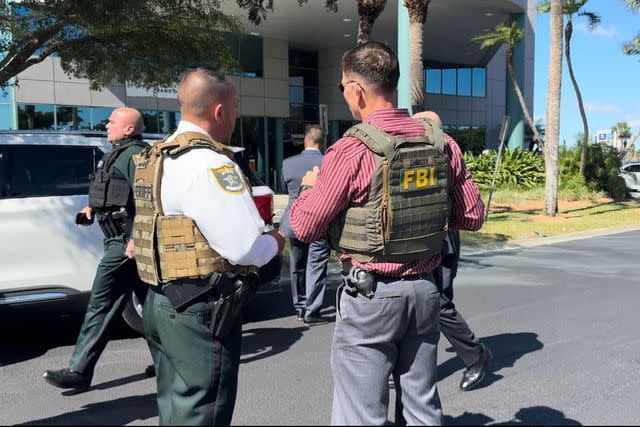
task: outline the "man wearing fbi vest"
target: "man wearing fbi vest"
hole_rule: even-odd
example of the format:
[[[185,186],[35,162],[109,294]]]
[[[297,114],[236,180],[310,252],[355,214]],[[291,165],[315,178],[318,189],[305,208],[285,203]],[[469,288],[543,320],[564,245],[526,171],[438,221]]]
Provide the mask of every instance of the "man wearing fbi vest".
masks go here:
[[[455,151],[446,141],[440,127],[429,121],[423,123],[412,119],[407,110],[394,108],[395,92],[400,75],[397,57],[386,45],[376,42],[368,42],[345,53],[342,59],[342,74],[339,86],[354,118],[363,122],[353,127],[325,153],[321,172],[316,168],[302,179],[302,191],[290,210],[290,222],[297,239],[310,243],[327,232],[332,247],[341,253],[342,283],[337,292],[337,313],[331,352],[331,363],[334,385],[332,425],[384,425],[387,421],[389,396],[388,379],[392,373],[403,408],[401,414],[408,425],[437,425],[442,423],[442,412],[437,389],[436,355],[439,336],[439,294],[432,272],[440,265],[443,240],[448,226],[459,229],[476,230],[482,226],[484,209],[479,192],[464,164],[459,150]]]

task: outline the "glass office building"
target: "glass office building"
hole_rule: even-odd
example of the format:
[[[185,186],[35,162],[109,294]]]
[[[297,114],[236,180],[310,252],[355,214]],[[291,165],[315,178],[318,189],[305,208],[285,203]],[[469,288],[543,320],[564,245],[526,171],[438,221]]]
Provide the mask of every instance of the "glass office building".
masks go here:
[[[277,189],[283,159],[300,151],[306,124],[322,123],[327,129],[326,146],[333,144],[354,122],[337,86],[341,77],[340,59],[344,51],[355,45],[358,20],[355,2],[339,2],[337,14],[325,10],[323,1],[310,2],[302,7],[290,0],[275,0],[273,11],[260,26],[244,23],[244,34],[226,34],[226,41],[242,67],[242,71],[231,76],[237,87],[240,100],[240,116],[231,144],[245,147],[245,155],[255,161],[257,172],[268,184]],[[497,146],[499,129],[505,114],[512,117],[509,146],[525,146],[522,116],[506,72],[504,49],[480,50],[478,44],[471,41],[472,36],[492,30],[498,22],[518,21],[525,30],[525,40],[515,49],[514,66],[529,108],[533,103],[533,69],[535,0],[450,0],[432,3],[424,34],[425,109],[436,111],[441,117],[446,131],[459,142],[464,151],[478,152]],[[0,129],[103,130],[109,114],[115,107],[128,106],[141,110],[147,132],[169,134],[181,119],[175,89],[153,92],[116,82],[98,91],[91,90],[88,81],[65,76],[57,57],[51,57],[18,75],[20,84],[0,93]],[[398,0],[388,0],[385,10],[375,24],[371,39],[385,42],[397,51],[398,29]],[[243,16],[234,2],[224,1],[223,12]]]

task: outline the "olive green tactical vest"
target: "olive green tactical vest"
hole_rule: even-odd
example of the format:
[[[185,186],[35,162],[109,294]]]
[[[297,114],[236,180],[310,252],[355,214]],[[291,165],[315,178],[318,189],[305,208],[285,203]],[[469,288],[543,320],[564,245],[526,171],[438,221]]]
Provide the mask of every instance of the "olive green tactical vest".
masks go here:
[[[136,167],[134,190],[136,212],[132,236],[134,240],[136,264],[140,278],[151,286],[164,285],[170,281],[183,278],[207,278],[215,271],[230,272],[241,274],[257,271],[255,267],[232,265],[211,248],[193,220],[183,215],[164,215],[161,203],[161,186],[163,163],[167,157],[175,158],[194,148],[207,148],[227,156],[233,160],[233,152],[227,147],[197,132],[186,132],[169,141],[160,141],[135,156]],[[242,174],[246,187],[251,191],[246,179]]]
[[[444,152],[445,140],[441,127],[428,119],[421,119],[421,123],[425,128],[425,136],[410,138],[394,137],[371,125],[362,123],[350,128],[344,135],[358,138],[374,153],[375,167],[371,180],[368,199],[358,205],[353,203],[329,226],[329,240],[333,249],[343,251],[359,262],[409,262],[440,254],[448,222],[449,208],[448,190],[450,177],[450,164]]]

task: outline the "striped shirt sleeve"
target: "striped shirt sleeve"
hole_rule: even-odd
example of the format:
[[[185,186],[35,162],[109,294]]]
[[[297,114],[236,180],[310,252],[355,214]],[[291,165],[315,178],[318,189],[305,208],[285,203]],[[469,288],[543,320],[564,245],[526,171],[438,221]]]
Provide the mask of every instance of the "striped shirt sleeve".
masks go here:
[[[306,243],[310,243],[321,237],[327,232],[330,222],[346,209],[351,201],[357,202],[359,198],[366,197],[370,180],[375,164],[373,156],[360,141],[354,138],[345,138],[340,140],[325,153],[317,183],[313,188],[303,191],[291,207],[290,214],[290,222],[297,239]]]
[[[448,135],[445,135],[446,142],[445,153],[449,158],[452,169],[452,176],[450,190],[451,210],[449,222],[449,227],[453,229],[458,229],[476,231],[480,229],[484,222],[484,214],[485,208],[481,198],[479,190],[464,162],[461,151],[456,141]]]

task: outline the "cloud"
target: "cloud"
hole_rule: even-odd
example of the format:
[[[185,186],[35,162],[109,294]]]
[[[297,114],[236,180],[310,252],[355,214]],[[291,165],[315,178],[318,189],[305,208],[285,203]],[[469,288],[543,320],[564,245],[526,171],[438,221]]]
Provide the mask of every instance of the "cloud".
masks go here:
[[[595,102],[587,102],[585,106],[587,112],[602,113],[611,113],[620,112],[621,110],[619,107],[613,104],[607,104]]]
[[[612,25],[608,28],[602,25],[595,27],[594,29],[590,29],[586,23],[582,22],[576,26],[579,31],[591,34],[600,37],[608,38],[612,38],[616,37],[619,33],[617,27],[614,25]]]

